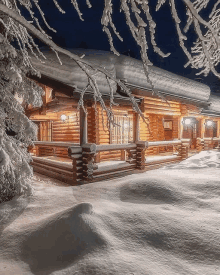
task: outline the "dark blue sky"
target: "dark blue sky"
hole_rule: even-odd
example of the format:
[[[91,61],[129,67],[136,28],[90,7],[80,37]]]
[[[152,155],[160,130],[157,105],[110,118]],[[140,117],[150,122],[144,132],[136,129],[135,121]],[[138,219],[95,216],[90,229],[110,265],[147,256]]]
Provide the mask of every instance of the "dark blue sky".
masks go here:
[[[64,48],[72,48],[87,47],[91,49],[96,49],[109,51],[110,48],[106,34],[102,31],[101,20],[104,0],[90,0],[93,7],[89,9],[86,4],[86,0],[82,0],[78,1],[81,10],[83,14],[84,21],[81,21],[70,0],[58,1],[63,9],[66,11],[66,14],[61,14],[56,8],[52,0],[40,0],[39,2],[46,16],[48,22],[53,28],[57,30],[55,34],[45,28],[48,34],[52,36],[55,43]],[[220,88],[218,88],[220,82],[215,76],[211,74],[207,77],[201,76],[196,76],[197,70],[189,68],[184,69],[184,65],[187,61],[186,57],[179,45],[174,22],[170,13],[170,8],[167,3],[159,12],[154,12],[155,6],[152,6],[152,14],[153,18],[157,23],[157,29],[156,40],[160,48],[166,53],[171,51],[171,55],[167,58],[162,58],[153,52],[152,48],[149,49],[149,58],[154,64],[154,65],[182,76],[197,80],[209,85],[212,91],[220,92]],[[122,42],[115,37],[114,44],[118,52],[126,54],[129,50],[132,57],[140,58],[139,52],[139,48],[131,35],[128,27],[126,26],[124,14],[119,12],[119,1],[115,0],[115,5],[113,15],[113,20],[124,41]],[[180,19],[184,22],[185,17],[184,6],[182,5],[182,1],[177,1],[179,5],[178,7]],[[190,37],[188,43],[192,43],[195,39],[193,33],[193,29],[191,29],[189,33]],[[157,1],[150,1],[155,5]]]

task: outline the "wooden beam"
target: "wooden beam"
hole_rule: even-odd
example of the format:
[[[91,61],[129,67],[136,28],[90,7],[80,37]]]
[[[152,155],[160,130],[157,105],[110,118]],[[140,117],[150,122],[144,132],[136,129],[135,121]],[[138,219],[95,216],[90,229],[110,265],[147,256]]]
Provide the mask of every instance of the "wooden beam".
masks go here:
[[[201,119],[201,138],[204,139],[205,135],[205,118]]]
[[[178,134],[178,139],[182,139],[183,133],[183,128],[182,119],[183,117],[182,116],[178,118],[178,129],[179,127]]]
[[[80,108],[80,145],[82,145],[88,143],[87,125],[87,115],[84,111],[83,108]]]
[[[137,143],[135,142],[139,141],[140,137],[140,124],[139,119],[140,121],[140,115],[138,113],[134,113],[134,126],[133,124],[134,128],[133,126],[134,131],[133,129],[134,133],[134,142]]]

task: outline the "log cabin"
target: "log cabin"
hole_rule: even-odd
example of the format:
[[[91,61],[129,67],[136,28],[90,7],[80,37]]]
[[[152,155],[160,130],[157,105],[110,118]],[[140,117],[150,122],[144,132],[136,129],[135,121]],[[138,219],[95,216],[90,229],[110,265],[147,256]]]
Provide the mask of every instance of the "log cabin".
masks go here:
[[[107,128],[107,115],[102,109],[99,103],[94,103],[92,91],[88,89],[85,93],[84,98],[86,114],[82,108],[78,109],[78,103],[81,93],[88,83],[87,77],[74,61],[61,54],[62,65],[60,65],[54,53],[49,51],[44,51],[47,60],[43,63],[32,56],[32,64],[41,72],[41,78],[30,76],[46,91],[43,100],[43,106],[39,108],[27,107],[26,114],[39,126],[38,139],[31,151],[33,158],[32,164],[35,171],[58,179],[73,184],[84,181],[98,180],[130,174],[135,171],[156,168],[166,163],[171,163],[187,158],[188,154],[217,146],[220,132],[220,98],[210,96],[210,88],[206,85],[174,74],[153,66],[149,70],[149,76],[157,93],[155,94],[147,80],[143,70],[141,61],[124,55],[116,56],[111,53],[97,50],[85,50],[77,49],[72,51],[79,55],[85,54],[85,59],[105,68],[113,76],[120,80],[130,89],[148,122],[147,124],[135,112],[127,95],[110,80],[110,85],[114,92],[114,99],[116,104],[113,108],[115,122],[118,126]],[[109,105],[110,87],[103,73],[97,73],[95,77],[100,91],[107,106]]]

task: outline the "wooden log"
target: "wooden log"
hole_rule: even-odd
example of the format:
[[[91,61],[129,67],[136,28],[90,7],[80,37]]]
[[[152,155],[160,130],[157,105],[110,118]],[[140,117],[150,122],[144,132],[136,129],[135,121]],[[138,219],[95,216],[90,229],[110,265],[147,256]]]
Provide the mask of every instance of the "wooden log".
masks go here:
[[[137,150],[140,148],[138,147],[146,149],[148,146],[148,142],[146,141],[139,141],[135,144],[137,145]],[[142,150],[142,149],[141,148],[141,150]]]
[[[114,172],[102,175],[93,175],[92,183],[93,182],[101,181],[105,180],[105,181],[110,179],[124,177],[128,175],[134,174],[133,173],[134,170],[130,169],[128,170],[126,172],[126,170],[122,172],[121,171],[119,172]]]
[[[70,159],[82,160],[83,155],[79,153],[80,154],[72,154],[68,155],[72,158]]]
[[[53,171],[52,173],[52,171],[48,171],[48,169],[40,168],[42,167],[35,167],[37,166],[33,167],[35,173],[36,171],[37,173],[45,175],[49,177],[57,179],[70,185],[77,185],[77,183],[73,178],[73,177],[70,178],[64,175],[62,175]]]
[[[136,166],[135,164],[124,163],[123,166],[121,164],[120,168],[113,168],[109,167],[104,169],[100,169],[100,167],[98,170],[94,171],[94,176],[99,175],[103,175],[107,174],[106,175],[116,172],[121,172],[131,170],[135,170]]]
[[[180,109],[180,105],[181,104],[177,103],[172,102],[172,103],[168,101],[170,103],[168,104],[165,102],[159,101],[149,100],[144,103],[145,109],[148,106],[155,106],[162,107],[160,106],[164,107],[168,107],[173,108],[178,110]]]
[[[107,151],[122,150],[132,149],[136,148],[136,145],[134,144],[128,143],[130,144],[111,144],[101,145],[97,145],[97,152]]]
[[[39,158],[40,157],[31,157],[33,158],[33,162],[31,163],[39,163],[43,165],[52,166],[53,166],[57,168],[62,169],[67,171],[72,172],[73,168],[71,165],[71,167],[66,165],[65,163],[58,163],[52,160]]]
[[[73,166],[80,167],[82,167],[83,162],[81,161],[83,160],[78,160],[73,158]]]
[[[73,146],[78,146],[80,145],[75,143],[71,142],[73,143],[63,142],[45,141],[35,141],[34,144],[39,146],[39,145],[43,146],[54,147],[62,147],[67,148]]]
[[[129,159],[125,161],[128,162],[130,164],[135,164],[136,166],[136,159]]]
[[[78,147],[72,146],[68,148],[68,155],[72,155],[82,153],[82,147]]]
[[[89,143],[88,142],[87,124],[87,113],[85,113],[83,108],[80,108],[80,145],[85,144]]]
[[[63,170],[65,169],[62,167],[57,166],[59,165],[48,165],[38,162],[32,162],[32,166],[35,167],[39,167],[49,170],[47,171],[52,171],[58,173],[62,175],[65,175],[70,178],[70,176],[71,178],[73,174],[73,170],[71,169],[72,171]]]
[[[89,171],[97,170],[98,169],[98,165],[94,163],[90,162],[86,163],[84,163],[82,164],[83,170],[84,171],[86,171],[91,170]]]
[[[55,139],[59,139],[61,138],[65,140],[71,139],[69,140],[75,140],[77,139],[78,141],[79,136],[78,134],[68,133],[64,132],[62,133],[58,133],[55,135],[53,135],[54,140]]]
[[[58,128],[67,128],[77,126],[78,129],[79,127],[80,126],[78,121],[73,121],[75,122],[68,122],[62,123],[64,122],[60,123],[54,122],[53,124],[53,128],[57,129]]]
[[[75,166],[73,167],[73,171],[74,175],[76,173],[83,173],[83,167],[79,167]]]
[[[90,143],[87,143],[82,145],[83,151],[83,153],[89,152],[94,154],[95,152],[96,154],[97,146],[95,143],[88,144]]]
[[[106,157],[106,158],[110,157],[121,156],[121,153],[119,152],[114,152],[116,153],[102,154],[100,153],[101,158],[102,157]]]

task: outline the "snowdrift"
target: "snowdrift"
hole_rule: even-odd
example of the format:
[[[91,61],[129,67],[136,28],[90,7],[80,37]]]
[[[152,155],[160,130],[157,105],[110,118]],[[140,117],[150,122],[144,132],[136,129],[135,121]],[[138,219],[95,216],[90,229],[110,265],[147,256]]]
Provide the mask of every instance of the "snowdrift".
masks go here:
[[[173,168],[184,169],[188,168],[191,169],[213,167],[220,168],[220,152],[211,150],[209,151],[203,151],[198,154],[196,154],[193,156],[185,160],[178,164],[170,165],[169,168]],[[165,170],[167,168],[166,166]]]
[[[113,275],[117,274],[154,275],[220,275],[220,236],[219,232],[220,188],[219,152],[203,152],[171,168],[158,169],[113,180],[72,187],[60,186],[59,182],[37,174],[33,180],[35,191],[33,197],[21,197],[0,205],[0,275],[10,274],[59,275],[66,274],[89,275]]]

